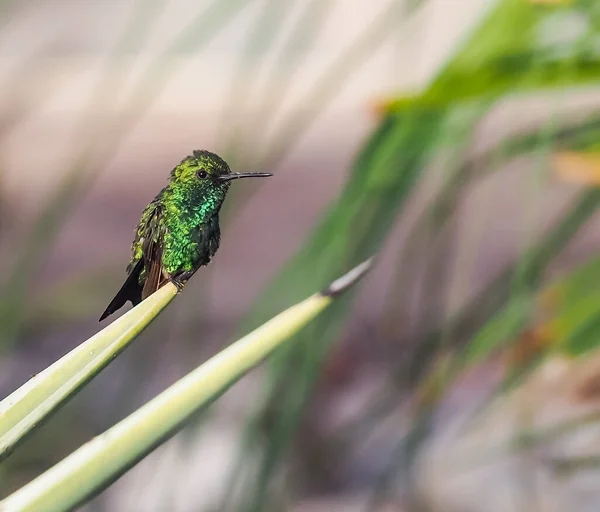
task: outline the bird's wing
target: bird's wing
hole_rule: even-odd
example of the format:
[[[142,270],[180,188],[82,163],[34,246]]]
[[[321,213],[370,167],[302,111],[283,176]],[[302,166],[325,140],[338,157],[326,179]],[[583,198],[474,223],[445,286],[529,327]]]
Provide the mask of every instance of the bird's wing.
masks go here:
[[[155,200],[148,205],[142,215],[132,246],[133,257],[127,268],[128,276],[125,282],[104,312],[100,319],[102,320],[122,307],[129,300],[135,306],[159,288],[167,280],[162,278],[162,241],[165,229],[163,220],[164,210],[161,201]]]
[[[150,212],[148,212],[143,235],[142,248],[143,258],[145,270],[145,280],[141,295],[142,301],[160,288],[167,280],[163,275],[162,257],[163,251],[163,240],[165,232],[164,217],[164,207],[159,202],[153,206]]]

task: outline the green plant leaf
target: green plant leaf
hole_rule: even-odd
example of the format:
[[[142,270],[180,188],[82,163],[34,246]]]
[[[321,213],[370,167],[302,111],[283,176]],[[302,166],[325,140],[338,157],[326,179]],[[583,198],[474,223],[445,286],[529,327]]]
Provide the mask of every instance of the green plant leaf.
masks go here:
[[[540,328],[546,338],[552,340],[552,345],[558,349],[570,355],[580,355],[598,347],[600,343],[600,295],[599,291],[600,279],[600,258],[596,257],[577,267],[572,271],[552,284],[542,293],[541,303],[545,316],[549,318]]]
[[[581,0],[553,6],[539,4],[524,0],[500,0],[496,5],[440,71],[426,89],[419,95],[401,96],[386,103],[385,108],[391,111],[402,110],[408,106],[416,104],[440,107],[456,101],[465,101],[484,97],[490,99],[499,97],[508,93],[576,86],[600,81],[600,53],[595,35],[600,24],[600,12],[594,3],[587,0]]]
[[[70,510],[105,488],[117,478],[180,429],[190,417],[202,407],[212,402],[249,370],[260,362],[330,304],[340,294],[362,277],[370,267],[370,260],[361,264],[333,283],[328,288],[289,308],[227,348],[186,376],[125,419],[75,452],[58,464],[1,502],[0,511],[57,511]],[[165,304],[172,298],[173,290],[168,287],[165,292],[153,294],[155,304]]]
[[[170,302],[176,295],[176,287],[169,283],[151,296],[44,370],[0,402],[0,460],[6,458],[20,441],[46,418],[55,411],[94,377],[133,341]]]
[[[493,350],[501,347],[505,343],[510,342],[524,329],[528,322],[533,308],[533,301],[530,295],[525,296],[512,299],[505,308],[497,312],[483,327],[475,336],[466,348],[464,358],[466,364],[473,364],[478,363],[490,354]]]

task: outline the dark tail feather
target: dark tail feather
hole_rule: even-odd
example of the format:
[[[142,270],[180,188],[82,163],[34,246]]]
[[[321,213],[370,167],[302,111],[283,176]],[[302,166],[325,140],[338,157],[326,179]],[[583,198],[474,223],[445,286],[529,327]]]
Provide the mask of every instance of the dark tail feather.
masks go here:
[[[125,305],[128,300],[132,302],[133,305],[137,305],[141,300],[141,295],[142,289],[139,283],[139,275],[143,268],[143,260],[141,259],[132,270],[121,288],[106,309],[98,321],[101,321],[118,310]]]

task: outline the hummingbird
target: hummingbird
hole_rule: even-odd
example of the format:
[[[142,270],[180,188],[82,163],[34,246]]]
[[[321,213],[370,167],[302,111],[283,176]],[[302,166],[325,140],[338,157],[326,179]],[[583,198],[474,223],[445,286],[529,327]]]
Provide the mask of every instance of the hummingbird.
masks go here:
[[[194,150],[192,155],[185,158],[171,171],[169,182],[143,210],[131,248],[131,259],[127,267],[128,278],[100,317],[101,321],[121,308],[129,301],[135,306],[168,282],[172,282],[179,291],[199,268],[208,264],[219,248],[220,238],[219,213],[232,181],[240,178],[269,177],[272,173],[244,173],[232,172],[226,162],[216,154],[205,150]]]

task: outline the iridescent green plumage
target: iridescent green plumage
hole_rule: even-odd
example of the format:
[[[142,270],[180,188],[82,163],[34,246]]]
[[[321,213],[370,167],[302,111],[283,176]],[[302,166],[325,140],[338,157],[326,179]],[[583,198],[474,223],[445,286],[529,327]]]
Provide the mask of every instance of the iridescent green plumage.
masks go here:
[[[232,180],[238,178],[271,176],[266,173],[232,173],[226,163],[216,154],[205,151],[194,151],[192,156],[186,157],[171,173],[169,183],[143,211],[132,246],[132,258],[127,268],[128,278],[100,319],[100,321],[120,308],[129,300],[135,305],[144,299],[170,280],[181,289],[183,285],[199,267],[208,264],[218,249],[220,241],[219,212]]]

